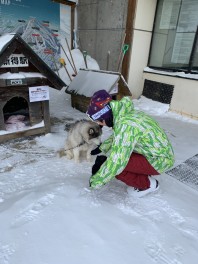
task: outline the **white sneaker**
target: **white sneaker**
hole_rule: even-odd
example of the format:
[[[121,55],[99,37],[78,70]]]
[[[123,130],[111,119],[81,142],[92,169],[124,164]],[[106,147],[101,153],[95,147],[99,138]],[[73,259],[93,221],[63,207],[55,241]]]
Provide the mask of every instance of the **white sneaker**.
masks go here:
[[[149,175],[150,186],[149,188],[145,190],[141,190],[133,187],[128,187],[127,189],[127,193],[131,196],[135,198],[139,198],[144,196],[150,193],[157,191],[159,188],[159,184],[157,180],[150,176]]]

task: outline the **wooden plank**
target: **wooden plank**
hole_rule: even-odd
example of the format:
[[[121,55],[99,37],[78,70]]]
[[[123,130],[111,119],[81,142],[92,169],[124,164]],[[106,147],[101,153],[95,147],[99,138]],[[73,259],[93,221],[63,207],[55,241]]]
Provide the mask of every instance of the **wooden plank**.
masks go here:
[[[50,123],[50,118],[49,105],[49,101],[43,101],[42,104],[43,112],[44,120],[45,128],[45,132],[47,133],[51,132]]]
[[[3,113],[3,106],[0,101],[0,130],[5,130],[4,114]]]
[[[39,127],[41,128],[36,128],[23,131],[15,132],[7,134],[1,135],[0,136],[0,143],[13,139],[25,137],[34,135],[45,134],[45,127]]]
[[[133,36],[134,30],[134,23],[136,10],[137,0],[128,0],[128,6],[127,11],[128,11],[127,15],[126,30],[126,34],[125,43],[128,44],[129,44],[129,50],[127,51],[125,56],[123,60],[122,68],[121,72],[127,83],[128,81],[129,75],[130,61],[132,49]],[[125,86],[123,82],[119,82],[119,98],[123,98],[122,97],[127,95],[131,95],[130,91],[129,91],[128,87]]]
[[[75,25],[74,27],[75,15],[75,8],[73,5],[71,8],[71,25],[70,29],[71,37],[71,41],[70,46],[71,44],[71,49],[74,49],[73,41],[74,39],[74,31]]]
[[[16,86],[14,87],[1,87],[0,90],[0,100],[3,104],[4,101],[4,106],[11,98],[16,97],[21,97],[26,99],[28,103],[29,99],[29,95],[28,88],[25,86]]]
[[[42,105],[42,104],[40,101],[38,102],[29,103],[29,114],[30,122],[32,126],[39,123],[43,120]]]
[[[134,24],[136,9],[137,0],[128,0],[128,6],[127,11],[128,11],[127,15],[126,30],[126,34],[125,43],[128,44],[129,44],[129,50],[127,51],[123,61],[122,72],[122,74],[126,81],[128,81],[129,70],[132,47],[133,38],[134,28]]]

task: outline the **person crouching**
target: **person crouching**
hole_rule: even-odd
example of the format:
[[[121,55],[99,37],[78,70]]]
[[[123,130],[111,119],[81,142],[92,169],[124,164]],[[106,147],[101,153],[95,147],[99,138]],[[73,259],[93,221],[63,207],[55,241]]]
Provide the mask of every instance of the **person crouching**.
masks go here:
[[[159,182],[153,176],[159,175],[172,167],[174,163],[174,152],[171,144],[165,132],[155,120],[144,112],[136,110],[134,108],[132,100],[128,97],[123,97],[120,101],[112,100],[111,95],[104,90],[98,90],[91,98],[87,111],[87,116],[102,126],[107,126],[112,128],[112,135],[99,146],[90,153],[93,155],[97,155],[102,152],[106,155],[97,156],[95,163],[92,168],[92,175],[90,178],[90,187],[94,189],[102,186],[115,178],[123,182],[128,185],[127,192],[134,197],[140,197],[158,190],[159,186]]]

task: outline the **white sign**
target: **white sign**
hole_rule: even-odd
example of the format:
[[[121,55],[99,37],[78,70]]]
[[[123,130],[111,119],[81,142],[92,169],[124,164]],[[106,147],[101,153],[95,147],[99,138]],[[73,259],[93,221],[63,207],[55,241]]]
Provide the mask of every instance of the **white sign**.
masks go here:
[[[22,54],[12,54],[12,56],[11,54],[9,58],[8,56],[8,58],[1,67],[2,68],[18,67],[27,67],[29,66],[28,59]]]
[[[13,80],[10,81],[11,85],[22,85],[23,82],[21,81],[23,80],[17,79]]]
[[[49,100],[49,86],[39,86],[35,87],[29,87],[29,98],[30,102],[34,102],[41,101]]]

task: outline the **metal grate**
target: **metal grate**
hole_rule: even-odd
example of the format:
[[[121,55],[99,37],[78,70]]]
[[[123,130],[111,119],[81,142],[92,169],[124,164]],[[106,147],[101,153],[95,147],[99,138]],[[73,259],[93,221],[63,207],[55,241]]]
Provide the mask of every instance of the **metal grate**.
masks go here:
[[[153,81],[145,79],[143,91],[143,95],[148,98],[162,103],[170,104],[172,98],[174,86],[172,85],[167,84]]]
[[[166,172],[169,175],[173,177],[195,189],[198,190],[198,154],[197,154],[176,167]]]

